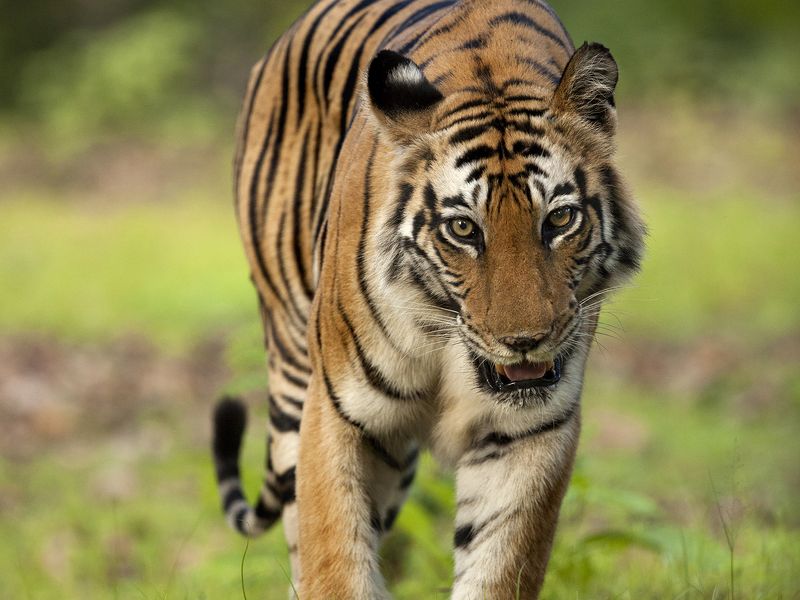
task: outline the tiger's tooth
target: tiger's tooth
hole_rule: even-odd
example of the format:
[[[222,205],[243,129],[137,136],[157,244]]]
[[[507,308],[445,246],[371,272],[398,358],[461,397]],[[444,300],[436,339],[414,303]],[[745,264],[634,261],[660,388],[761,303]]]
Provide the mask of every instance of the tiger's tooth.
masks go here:
[[[506,372],[504,366],[498,363],[495,363],[495,368],[498,374],[502,376],[507,377]]]

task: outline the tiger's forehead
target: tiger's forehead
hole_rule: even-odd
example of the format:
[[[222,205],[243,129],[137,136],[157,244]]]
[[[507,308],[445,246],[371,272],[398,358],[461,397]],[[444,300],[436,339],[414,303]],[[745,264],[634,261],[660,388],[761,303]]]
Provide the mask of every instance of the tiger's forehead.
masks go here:
[[[435,152],[436,159],[428,162],[426,171],[437,197],[450,199],[446,204],[453,205],[461,203],[482,212],[499,206],[506,199],[525,204],[536,212],[546,209],[549,204],[564,197],[577,199],[578,189],[574,174],[575,159],[566,147],[546,135],[543,128],[538,136],[511,128],[503,131],[490,127],[466,144],[446,144],[439,152]]]

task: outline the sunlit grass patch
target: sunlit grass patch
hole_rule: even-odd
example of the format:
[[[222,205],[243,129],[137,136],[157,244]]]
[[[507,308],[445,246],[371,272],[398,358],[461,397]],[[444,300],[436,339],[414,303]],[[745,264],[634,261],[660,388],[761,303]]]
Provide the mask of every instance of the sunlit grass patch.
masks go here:
[[[683,339],[700,334],[719,333],[747,336],[779,333],[800,328],[800,277],[794,276],[800,245],[796,233],[800,225],[800,205],[776,203],[744,190],[740,195],[720,197],[696,196],[688,197],[673,190],[662,189],[645,192],[641,198],[649,231],[645,261],[641,272],[627,291],[611,304],[611,311],[618,311],[627,331],[634,334]]]
[[[112,206],[55,202],[37,195],[3,200],[0,232],[0,332],[37,332],[81,340],[108,340],[134,332],[173,348],[184,348],[200,334],[222,331],[245,322],[257,323],[255,295],[250,284],[230,201],[199,195],[165,203],[141,203]]]

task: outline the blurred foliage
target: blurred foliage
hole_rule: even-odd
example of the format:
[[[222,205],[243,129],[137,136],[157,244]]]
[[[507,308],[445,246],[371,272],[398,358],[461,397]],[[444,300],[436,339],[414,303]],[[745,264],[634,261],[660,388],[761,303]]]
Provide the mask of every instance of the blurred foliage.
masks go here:
[[[214,1],[164,0],[40,0],[34,3],[14,4],[4,1],[3,14],[14,17],[0,21],[0,110],[9,119],[40,125],[51,138],[69,143],[89,139],[104,133],[135,135],[149,138],[175,120],[190,125],[181,131],[189,134],[194,127],[206,127],[220,117],[232,121],[250,66],[296,15],[297,9],[286,3],[239,0]]]
[[[612,2],[593,2],[589,0],[553,0],[553,4],[577,44],[586,39],[602,42],[610,48],[620,64],[620,94],[631,98],[687,95],[700,100],[742,105],[755,102],[758,108],[797,110],[800,106],[800,79],[795,75],[800,69],[800,38],[796,35],[800,21],[800,5],[779,0],[681,0],[654,2],[647,0],[616,0]]]
[[[4,14],[13,16],[0,22],[0,108],[8,117],[39,123],[55,140],[78,143],[104,132],[150,135],[176,120],[188,125],[181,130],[190,132],[216,118],[232,119],[250,66],[307,4],[274,0],[195,0],[39,0],[30,4],[5,1]],[[759,110],[797,110],[800,102],[800,40],[800,4],[776,1],[720,0],[657,2],[630,0],[600,3],[589,0],[552,0],[577,44],[586,39],[601,41],[612,49],[621,67],[621,94],[630,99],[655,99],[680,95],[738,104],[753,104]]]

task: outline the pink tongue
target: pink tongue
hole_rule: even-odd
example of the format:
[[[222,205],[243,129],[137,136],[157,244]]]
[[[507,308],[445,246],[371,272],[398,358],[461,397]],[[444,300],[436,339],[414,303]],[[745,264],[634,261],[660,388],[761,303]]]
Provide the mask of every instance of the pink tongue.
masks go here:
[[[548,363],[535,363],[526,362],[512,365],[504,365],[503,368],[508,379],[513,382],[518,382],[524,380],[538,379],[544,376],[548,368]]]

